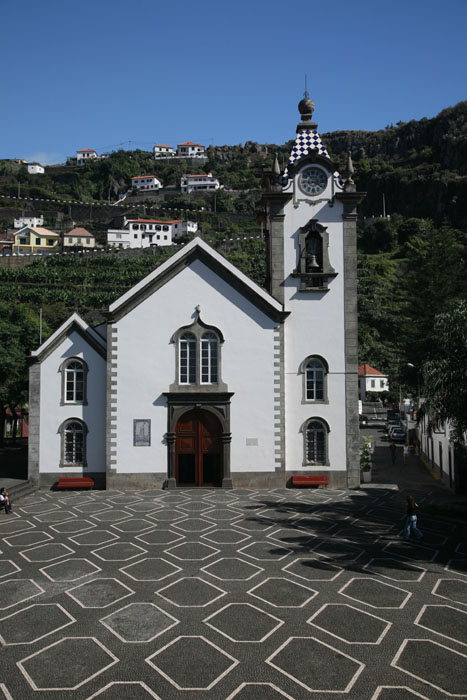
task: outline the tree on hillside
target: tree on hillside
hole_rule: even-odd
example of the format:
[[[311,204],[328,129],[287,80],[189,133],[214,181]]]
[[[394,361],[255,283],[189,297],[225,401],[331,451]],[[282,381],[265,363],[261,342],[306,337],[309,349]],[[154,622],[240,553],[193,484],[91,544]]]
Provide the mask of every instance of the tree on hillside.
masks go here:
[[[13,417],[15,427],[18,418],[17,409],[27,404],[28,396],[28,379],[27,356],[30,350],[39,344],[39,321],[38,316],[25,306],[20,304],[12,304],[5,302],[0,302],[0,447],[3,441],[5,422],[8,409]],[[15,429],[12,435],[15,436]]]
[[[437,340],[433,330],[435,317],[446,309],[446,305],[450,300],[461,296],[464,285],[464,266],[461,255],[463,247],[459,232],[446,226],[438,228],[430,222],[407,242],[405,246],[406,250],[407,272],[402,276],[400,289],[402,314],[404,320],[403,333],[406,345],[406,360],[417,366],[421,366],[426,360],[430,359]]]
[[[424,400],[423,413],[438,425],[449,421],[451,428],[451,438],[456,446],[467,451],[467,300],[455,300],[446,311],[436,317],[434,325],[434,336],[436,340],[431,359],[423,365]]]

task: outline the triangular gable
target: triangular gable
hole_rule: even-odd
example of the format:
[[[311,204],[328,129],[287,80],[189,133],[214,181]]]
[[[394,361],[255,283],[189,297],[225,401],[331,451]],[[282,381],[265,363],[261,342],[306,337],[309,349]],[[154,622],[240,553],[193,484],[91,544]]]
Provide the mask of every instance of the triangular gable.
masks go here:
[[[361,376],[385,376],[379,371],[367,364],[361,364],[358,370],[358,374]]]
[[[30,352],[30,362],[41,362],[68,336],[74,331],[78,332],[89,345],[105,359],[106,357],[106,341],[76,313],[74,313],[36,350]]]
[[[190,242],[110,305],[109,310],[110,315],[114,320],[122,317],[195,260],[199,259],[266,314],[275,320],[282,321],[288,314],[280,303],[200,238],[197,237]]]

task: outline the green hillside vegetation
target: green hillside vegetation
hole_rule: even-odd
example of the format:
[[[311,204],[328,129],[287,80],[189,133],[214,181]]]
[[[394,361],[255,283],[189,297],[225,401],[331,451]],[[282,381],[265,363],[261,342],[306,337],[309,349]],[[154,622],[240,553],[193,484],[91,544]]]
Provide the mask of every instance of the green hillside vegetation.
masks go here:
[[[433,330],[435,317],[446,309],[452,300],[467,299],[467,101],[442,111],[436,118],[392,125],[378,132],[342,131],[321,135],[337,165],[343,169],[347,151],[351,148],[358,190],[369,192],[361,206],[358,238],[360,359],[389,374],[391,385],[415,393],[422,364],[431,358],[436,346]],[[116,151],[104,159],[81,166],[47,166],[45,176],[29,176],[25,167],[10,161],[0,161],[0,195],[66,200],[69,204],[27,202],[27,213],[44,213],[48,226],[85,225],[103,242],[106,230],[116,215],[189,218],[198,221],[204,238],[259,284],[265,284],[265,251],[259,223],[262,167],[271,165],[276,152],[283,167],[293,142],[278,146],[248,142],[244,145],[208,147],[209,161],[195,171],[212,172],[226,188],[214,197],[176,196],[167,200],[132,200],[133,207],[90,206],[97,202],[112,202],[129,189],[131,176],[154,173],[166,186],[179,184],[180,175],[194,170],[183,161],[173,165],[155,161],[151,153],[143,151]],[[171,255],[174,249],[159,249],[128,258],[116,252],[91,258],[77,256],[47,258],[14,270],[0,269],[0,297],[14,304],[24,304],[33,315],[42,307],[50,333],[75,309],[90,322],[100,322],[107,305]],[[6,227],[25,205],[6,198],[0,200],[0,219]],[[243,240],[226,245],[226,239],[239,237]],[[389,218],[383,218],[383,195]],[[77,199],[89,206],[70,204]]]

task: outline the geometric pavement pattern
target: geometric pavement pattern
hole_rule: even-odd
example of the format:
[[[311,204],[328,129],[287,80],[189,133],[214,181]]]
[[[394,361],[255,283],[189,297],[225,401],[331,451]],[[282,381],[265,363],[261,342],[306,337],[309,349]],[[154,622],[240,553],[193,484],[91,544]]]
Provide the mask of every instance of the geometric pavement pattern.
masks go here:
[[[297,700],[329,697],[376,700],[467,698],[467,527],[423,515],[423,501],[430,498],[429,491],[411,492],[421,505],[420,526],[424,534],[423,542],[405,543],[401,537],[406,493],[382,487],[365,490],[205,489],[70,492],[66,493],[38,492],[18,502],[12,515],[0,514],[0,700],[37,700],[66,697],[76,700],[134,699]]]

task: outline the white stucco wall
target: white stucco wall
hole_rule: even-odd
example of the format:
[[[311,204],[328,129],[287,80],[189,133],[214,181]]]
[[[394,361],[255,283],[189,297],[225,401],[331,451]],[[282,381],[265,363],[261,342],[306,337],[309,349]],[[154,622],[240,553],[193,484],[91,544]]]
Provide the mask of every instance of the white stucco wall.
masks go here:
[[[346,470],[345,357],[343,243],[342,204],[336,201],[331,208],[326,201],[311,206],[309,200],[294,207],[293,201],[288,202],[285,208],[286,219],[284,240],[285,288],[285,310],[292,312],[285,322],[286,445],[286,470],[310,469],[315,467],[303,466],[304,452],[304,437],[300,429],[309,418],[316,417],[324,419],[329,424],[328,447],[329,466],[319,467],[319,470]],[[326,227],[329,235],[329,262],[338,275],[329,281],[329,290],[325,292],[299,292],[299,279],[289,276],[297,267],[299,250],[298,237],[299,229],[307,224],[312,217],[318,219],[320,224]],[[304,403],[303,376],[300,372],[300,365],[309,355],[320,355],[330,367],[327,377],[327,403],[313,402]]]
[[[39,469],[41,473],[57,472],[60,476],[68,473],[105,472],[105,432],[106,366],[105,360],[87,343],[79,333],[73,331],[45,360],[41,363],[40,434]],[[62,423],[69,418],[77,418],[83,421],[88,428],[86,457],[88,465],[84,470],[80,467],[60,467],[61,436],[59,430]],[[88,366],[87,381],[87,405],[60,405],[62,396],[62,375],[60,368],[64,360],[70,357],[82,358]]]
[[[170,341],[175,331],[194,322],[195,305],[200,304],[202,321],[219,329],[225,337],[221,352],[222,380],[234,394],[231,400],[231,471],[272,471],[274,467],[273,374],[274,370],[273,328],[278,325],[231,287],[201,261],[196,260],[116,323],[118,343],[117,410],[116,447],[116,473],[167,472],[167,449],[164,439],[167,428],[167,413],[166,400],[163,394],[175,380],[175,345]],[[133,447],[133,419],[151,419],[151,447]],[[257,438],[257,446],[246,445],[248,438]]]

